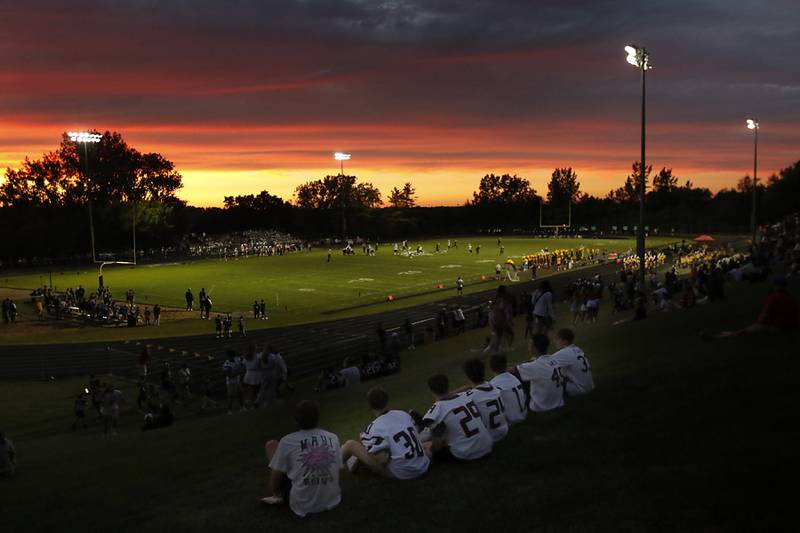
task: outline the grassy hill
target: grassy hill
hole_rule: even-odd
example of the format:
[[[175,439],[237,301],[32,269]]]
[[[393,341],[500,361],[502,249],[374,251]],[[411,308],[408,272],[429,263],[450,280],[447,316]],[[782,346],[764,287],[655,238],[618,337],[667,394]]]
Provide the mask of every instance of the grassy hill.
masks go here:
[[[488,459],[471,465],[434,465],[426,477],[412,482],[388,482],[365,475],[342,474],[343,503],[333,512],[302,520],[258,503],[268,477],[262,450],[264,441],[292,430],[290,405],[302,398],[316,398],[322,404],[322,425],[344,439],[354,437],[371,417],[363,397],[370,384],[319,394],[311,392],[312,382],[302,382],[290,400],[267,409],[233,416],[200,414],[196,407],[180,410],[175,427],[141,434],[133,390],[125,389],[128,400],[118,437],[103,437],[97,427],[75,433],[66,430],[71,420],[71,394],[83,387],[83,379],[51,383],[3,383],[0,387],[0,420],[19,450],[19,470],[16,478],[0,480],[0,521],[3,531],[269,531],[468,531],[595,530],[599,531],[686,530],[763,530],[780,528],[792,505],[793,491],[779,487],[778,479],[794,480],[789,471],[797,467],[797,403],[800,380],[797,337],[753,337],[702,342],[698,332],[740,327],[752,321],[769,284],[729,286],[727,301],[670,313],[655,313],[645,321],[612,326],[607,303],[597,324],[577,326],[577,341],[593,364],[597,390],[588,397],[572,399],[562,411],[534,415],[513,430]],[[477,331],[405,353],[403,373],[378,381],[390,393],[394,407],[424,409],[431,403],[424,379],[442,370],[456,383],[462,382],[460,364],[479,347],[486,331]],[[513,361],[525,358],[521,341],[508,355]]]

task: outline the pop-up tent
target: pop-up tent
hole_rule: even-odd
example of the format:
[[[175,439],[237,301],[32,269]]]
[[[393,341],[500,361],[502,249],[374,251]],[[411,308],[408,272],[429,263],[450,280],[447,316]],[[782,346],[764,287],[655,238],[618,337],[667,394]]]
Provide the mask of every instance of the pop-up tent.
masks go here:
[[[703,243],[713,243],[716,241],[715,240],[712,236],[704,234],[697,237],[693,239],[694,242]]]

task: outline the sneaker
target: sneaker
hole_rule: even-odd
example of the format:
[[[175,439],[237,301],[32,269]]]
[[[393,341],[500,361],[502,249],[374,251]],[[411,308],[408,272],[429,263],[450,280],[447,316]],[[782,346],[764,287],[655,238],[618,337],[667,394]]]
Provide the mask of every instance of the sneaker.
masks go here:
[[[268,496],[270,497],[265,497],[260,499],[260,501],[266,504],[270,505],[274,505],[283,503],[284,499],[280,496]]]

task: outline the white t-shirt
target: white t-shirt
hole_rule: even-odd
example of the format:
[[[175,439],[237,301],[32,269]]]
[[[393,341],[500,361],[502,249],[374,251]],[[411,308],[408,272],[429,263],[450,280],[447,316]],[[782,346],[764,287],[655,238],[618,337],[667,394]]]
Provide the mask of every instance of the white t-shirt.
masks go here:
[[[480,458],[492,452],[492,439],[482,420],[480,411],[475,403],[464,394],[460,394],[436,401],[423,418],[426,425],[432,428],[444,424],[445,432],[445,438],[453,456],[463,460],[472,460]]]
[[[252,360],[244,359],[245,372],[243,380],[243,384],[254,386],[260,385],[262,381],[261,362],[261,353],[256,353]]]
[[[531,301],[534,306],[533,313],[538,316],[549,317],[555,317],[555,313],[552,301],[552,292],[549,291],[544,293],[538,290],[532,295]]]
[[[508,372],[503,372],[491,379],[490,383],[495,387],[501,391],[501,396],[505,410],[506,419],[510,425],[516,424],[525,420],[527,415],[527,408],[525,394],[521,382],[512,374]]]
[[[428,470],[430,460],[425,454],[418,435],[414,421],[408,413],[398,410],[390,410],[376,418],[364,431],[361,435],[361,441],[369,453],[375,453],[386,450],[391,457],[386,467],[396,479],[410,479],[418,477]]]
[[[320,512],[334,508],[341,502],[341,492],[339,482],[339,472],[342,467],[339,439],[335,434],[317,428],[310,430],[301,430],[284,436],[280,441],[269,466],[274,470],[286,473],[291,483],[289,505],[293,512],[302,518],[310,513]]]
[[[543,355],[532,361],[522,363],[516,367],[522,380],[530,383],[530,397],[529,406],[531,411],[540,412],[558,408],[564,406],[563,391],[563,378],[557,364],[551,356]]]
[[[560,368],[562,374],[566,380],[566,387],[567,394],[572,396],[586,394],[590,392],[594,389],[594,385],[591,370],[591,366],[583,351],[573,344],[555,352],[551,357]]]
[[[504,438],[508,432],[508,423],[506,419],[500,390],[488,383],[484,383],[464,393],[478,406],[484,426],[488,429],[491,435],[493,442],[498,442]]]

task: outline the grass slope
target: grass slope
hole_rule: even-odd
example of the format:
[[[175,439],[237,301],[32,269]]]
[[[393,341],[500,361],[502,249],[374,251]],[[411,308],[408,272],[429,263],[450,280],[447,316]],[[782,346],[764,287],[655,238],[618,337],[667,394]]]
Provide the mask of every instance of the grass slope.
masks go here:
[[[418,531],[645,530],[761,530],[778,528],[792,505],[792,491],[784,492],[775,482],[797,465],[797,416],[791,406],[796,405],[800,381],[796,339],[765,336],[702,342],[697,331],[739,327],[752,321],[768,285],[731,287],[727,302],[649,317],[646,321],[612,326],[606,307],[598,324],[577,327],[577,341],[591,359],[598,389],[588,397],[573,399],[558,412],[531,415],[526,423],[516,426],[488,460],[468,465],[435,465],[425,478],[409,482],[388,482],[363,475],[342,474],[343,502],[339,509],[303,521],[258,503],[267,474],[262,453],[263,441],[293,430],[289,405],[306,396],[319,399],[323,409],[323,426],[345,439],[354,437],[371,418],[363,398],[371,383],[323,394],[310,393],[311,384],[305,381],[290,401],[266,410],[232,416],[211,416],[180,412],[174,428],[144,434],[137,431],[140,416],[126,409],[119,437],[105,438],[95,429],[74,434],[64,431],[70,420],[71,401],[66,398],[83,382],[4,383],[0,391],[0,418],[21,455],[17,478],[0,481],[0,523],[5,531],[250,531]],[[431,374],[442,370],[461,383],[461,365],[486,334],[477,331],[405,354],[403,373],[379,381],[390,392],[395,407],[425,409],[431,402],[423,381]],[[512,360],[523,359],[521,343],[509,353]]]
[[[359,248],[356,256],[344,257],[336,251],[330,264],[326,262],[327,248],[277,257],[254,257],[230,261],[210,260],[160,265],[144,265],[136,267],[110,266],[104,270],[105,283],[112,288],[116,299],[124,299],[125,289],[134,288],[139,305],[158,304],[185,308],[184,291],[191,286],[197,299],[201,286],[207,289],[214,303],[214,311],[227,311],[251,317],[253,299],[264,299],[270,312],[270,322],[250,321],[251,328],[300,323],[372,313],[386,309],[386,297],[389,293],[400,298],[415,295],[392,303],[393,308],[415,305],[453,294],[456,279],[460,274],[467,282],[466,293],[494,286],[480,282],[481,276],[493,277],[495,264],[546,248],[553,250],[582,246],[620,252],[635,248],[634,239],[561,239],[503,238],[505,253],[500,256],[496,238],[458,238],[459,248],[438,254],[410,258],[393,255],[391,244],[383,244],[375,257],[364,256]],[[160,328],[73,328],[46,332],[51,342],[75,342],[208,333],[210,324],[196,320],[165,320]],[[53,272],[53,284],[60,289],[81,285],[90,289],[96,287],[97,277],[95,270]],[[37,273],[0,279],[0,286],[31,289],[49,281],[48,274]],[[0,343],[40,342],[43,335],[34,335],[20,328],[0,327]],[[433,252],[437,241],[445,251],[447,237],[436,241],[421,242],[427,252]],[[650,238],[647,245],[658,246],[676,239]],[[466,252],[468,243],[481,246],[480,254]],[[435,286],[443,283],[449,291],[437,291]],[[28,305],[21,307],[22,313],[32,313]]]

